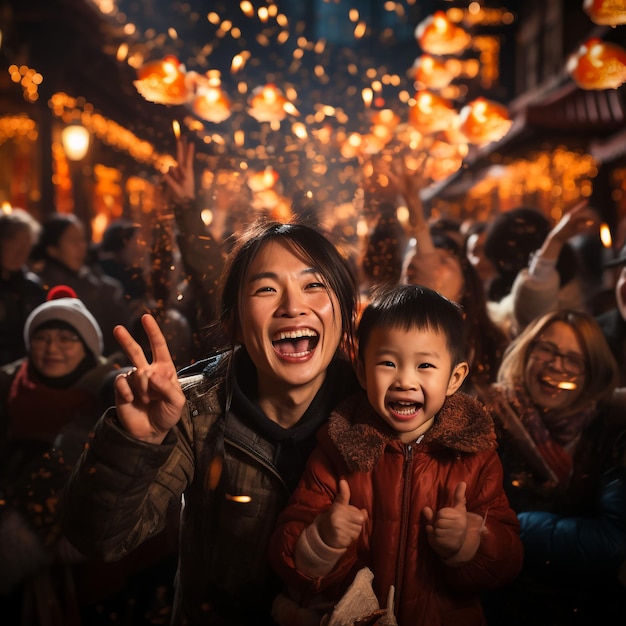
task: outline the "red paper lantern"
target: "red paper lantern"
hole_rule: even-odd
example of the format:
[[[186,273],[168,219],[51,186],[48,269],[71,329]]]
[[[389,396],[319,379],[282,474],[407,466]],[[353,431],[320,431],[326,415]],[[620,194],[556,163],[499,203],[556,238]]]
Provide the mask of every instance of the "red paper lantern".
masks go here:
[[[408,117],[409,123],[420,132],[427,134],[437,132],[443,130],[454,123],[457,117],[457,113],[450,101],[428,90],[421,90],[416,93],[414,97],[415,103],[409,108]]]
[[[626,24],[626,0],[584,0],[583,9],[594,23],[601,25],[618,26],[616,25]]]
[[[499,140],[507,134],[512,124],[505,106],[487,99],[479,97],[463,107],[459,113],[459,129],[467,138],[469,142],[478,145],[482,145]]]
[[[184,67],[174,55],[168,55],[162,59],[144,64],[137,71],[138,79],[132,82],[139,93],[148,101],[162,104],[175,105],[183,104],[189,100],[190,92]]]
[[[350,159],[361,156],[363,152],[363,136],[356,132],[352,132],[340,143],[340,152],[343,158]]]
[[[231,101],[221,88],[220,84],[212,84],[210,83],[198,86],[195,97],[192,103],[192,110],[202,119],[215,123],[219,123],[229,118],[231,114]]]
[[[452,55],[457,54],[465,50],[471,44],[471,37],[466,31],[451,22],[444,11],[437,11],[418,24],[415,30],[415,36],[419,44],[424,51],[430,54],[439,55]]]
[[[428,54],[416,58],[410,70],[410,76],[423,88],[438,90],[448,86],[455,76],[449,70],[444,62]]]
[[[569,58],[566,65],[567,70],[577,85],[586,90],[593,90],[616,89],[626,81],[626,50],[618,45],[593,38],[581,46],[578,51]]]
[[[281,121],[286,117],[288,109],[291,108],[295,111],[295,109],[276,85],[269,83],[264,86],[255,88],[252,92],[248,102],[249,106],[248,113],[259,122],[272,122]]]
[[[259,192],[271,189],[275,186],[279,179],[279,175],[272,167],[268,166],[264,170],[252,173],[250,175],[248,179],[248,187],[254,192]]]

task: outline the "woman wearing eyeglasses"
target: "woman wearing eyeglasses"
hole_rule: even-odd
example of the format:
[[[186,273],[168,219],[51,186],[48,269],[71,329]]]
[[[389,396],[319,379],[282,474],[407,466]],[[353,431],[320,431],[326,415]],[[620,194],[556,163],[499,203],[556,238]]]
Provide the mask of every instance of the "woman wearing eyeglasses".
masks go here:
[[[494,418],[499,439],[499,450],[505,473],[505,488],[512,507],[518,513],[525,552],[524,571],[515,586],[487,602],[492,614],[490,624],[505,623],[509,626],[533,621],[534,625],[618,623],[606,621],[626,616],[625,589],[618,581],[619,570],[626,557],[626,477],[623,434],[626,427],[626,390],[616,389],[617,367],[600,328],[591,316],[580,311],[563,310],[549,313],[533,321],[508,347],[499,370],[497,382],[484,392],[484,399]]]
[[[6,623],[26,623],[22,607],[32,608],[35,597],[45,612],[55,613],[55,599],[50,581],[59,582],[64,579],[65,570],[59,568],[59,550],[68,544],[62,543],[58,515],[58,503],[64,482],[87,440],[88,433],[102,411],[101,390],[108,376],[117,373],[113,360],[102,357],[102,333],[95,318],[69,287],[60,286],[49,291],[49,300],[34,308],[26,320],[23,331],[26,357],[0,368],[0,604]],[[59,616],[59,623],[70,623],[67,615]]]

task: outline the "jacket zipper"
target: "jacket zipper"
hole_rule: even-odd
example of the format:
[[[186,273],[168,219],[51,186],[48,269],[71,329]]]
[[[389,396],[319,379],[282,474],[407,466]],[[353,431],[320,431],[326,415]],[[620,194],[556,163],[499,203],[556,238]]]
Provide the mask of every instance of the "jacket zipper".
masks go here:
[[[400,591],[402,587],[406,549],[408,529],[408,519],[409,515],[411,475],[410,471],[412,463],[413,453],[413,445],[411,444],[405,448],[402,476],[402,499],[401,518],[400,535],[399,552],[397,560],[395,598],[394,604],[397,608],[400,604]]]
[[[413,447],[419,445],[425,436],[421,435],[414,443],[406,446],[404,456],[402,475],[402,503],[399,551],[397,561],[397,566],[395,579],[396,583],[394,601],[395,608],[400,606],[402,589],[408,530],[408,521],[411,501],[412,468],[414,452],[413,454]]]

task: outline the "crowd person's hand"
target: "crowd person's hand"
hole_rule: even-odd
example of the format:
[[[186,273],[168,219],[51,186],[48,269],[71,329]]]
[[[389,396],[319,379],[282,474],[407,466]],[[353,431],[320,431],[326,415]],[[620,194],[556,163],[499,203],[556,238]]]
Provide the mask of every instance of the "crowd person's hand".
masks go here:
[[[169,168],[169,171],[163,175],[163,179],[172,194],[174,199],[180,202],[187,200],[194,199],[196,195],[194,165],[195,148],[193,143],[188,142],[183,138],[177,140],[177,154],[176,158],[177,164]]]
[[[350,490],[346,479],[340,479],[338,492],[332,505],[326,512],[320,515],[317,522],[319,535],[326,545],[339,549],[349,547],[359,536],[368,516],[366,510],[357,508],[350,504]]]
[[[461,564],[472,559],[479,547],[481,534],[485,529],[485,521],[480,515],[466,511],[466,482],[460,482],[456,487],[452,499],[452,505],[435,512],[431,507],[425,507],[423,511],[429,543],[435,552],[450,565]]]
[[[152,363],[149,363],[141,347],[123,326],[117,326],[113,331],[116,339],[134,367],[128,372],[117,376],[115,382],[117,418],[122,427],[134,438],[151,443],[161,443],[169,431],[179,421],[186,400],[178,380],[176,369],[164,337],[155,319],[146,313],[141,319],[143,327],[148,337],[152,355]]]
[[[409,169],[403,157],[394,159],[386,173],[390,184],[403,199],[408,209],[408,220],[410,227],[410,234],[416,238],[416,254],[425,262],[437,265],[437,259],[432,256],[435,250],[428,223],[425,217],[423,205],[419,193],[425,182],[419,170]]]
[[[540,252],[545,258],[557,258],[564,244],[571,238],[598,228],[600,221],[598,214],[588,204],[587,200],[583,200],[572,208],[570,211],[563,215],[559,221],[548,234]]]

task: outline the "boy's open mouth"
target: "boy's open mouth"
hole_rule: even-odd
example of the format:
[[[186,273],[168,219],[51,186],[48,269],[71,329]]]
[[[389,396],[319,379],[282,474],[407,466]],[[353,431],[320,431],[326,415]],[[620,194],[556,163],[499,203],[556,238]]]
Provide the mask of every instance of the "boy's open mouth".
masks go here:
[[[272,342],[275,349],[278,353],[285,356],[294,357],[305,356],[315,349],[319,341],[319,334],[315,331],[308,328],[291,331],[284,331],[277,334]]]
[[[396,402],[389,402],[389,406],[392,411],[396,414],[400,416],[409,416],[414,414],[418,412],[423,405],[419,403],[398,401]]]

